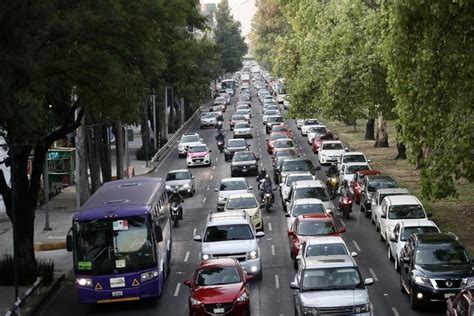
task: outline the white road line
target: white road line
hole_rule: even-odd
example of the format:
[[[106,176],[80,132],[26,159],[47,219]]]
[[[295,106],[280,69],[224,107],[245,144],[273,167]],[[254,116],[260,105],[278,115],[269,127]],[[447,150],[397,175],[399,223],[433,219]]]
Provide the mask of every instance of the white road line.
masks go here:
[[[206,201],[207,197],[204,197],[202,201],[203,205]]]
[[[354,245],[358,251],[359,253],[361,250],[361,249],[355,240],[352,240],[352,241]]]
[[[340,219],[340,221],[343,226],[347,226],[345,222],[344,223],[343,219]]]
[[[274,245],[271,245],[271,252],[274,257],[275,254],[275,249]]]
[[[188,250],[185,255],[184,262],[187,262],[189,258],[190,253]]]
[[[210,178],[210,180],[212,180],[214,176],[215,175],[211,175]]]
[[[213,166],[212,169],[215,170],[216,166]]]
[[[303,156],[306,156],[306,153],[303,152]]]
[[[391,308],[393,313],[395,316],[399,316],[400,315],[398,311],[395,307],[393,307]]]
[[[379,281],[379,280],[376,275],[372,268],[370,268],[368,269],[375,281]]]
[[[272,231],[272,227],[271,223],[268,223],[268,230],[271,231]]]
[[[174,292],[174,296],[176,297],[178,296],[181,284],[181,283],[178,282],[176,288]]]
[[[275,285],[278,290],[280,287],[279,276],[277,275],[275,275]]]
[[[219,158],[217,156],[215,160],[217,162]]]
[[[193,238],[196,234],[197,228],[194,228],[193,231]]]

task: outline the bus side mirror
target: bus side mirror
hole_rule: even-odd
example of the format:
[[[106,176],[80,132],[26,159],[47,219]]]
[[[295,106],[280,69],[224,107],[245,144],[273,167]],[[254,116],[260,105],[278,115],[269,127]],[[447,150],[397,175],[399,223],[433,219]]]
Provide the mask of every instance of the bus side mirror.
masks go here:
[[[73,244],[72,235],[70,234],[69,233],[66,237],[66,248],[68,252],[72,252],[73,250]]]
[[[161,242],[163,241],[163,237],[162,230],[160,226],[155,226],[155,234],[156,240],[157,242]]]

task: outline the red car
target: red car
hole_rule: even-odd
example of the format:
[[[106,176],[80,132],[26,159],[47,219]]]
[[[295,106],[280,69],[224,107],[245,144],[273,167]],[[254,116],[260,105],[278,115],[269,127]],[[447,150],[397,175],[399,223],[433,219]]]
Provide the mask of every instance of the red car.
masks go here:
[[[337,229],[332,215],[316,213],[314,214],[307,214],[298,216],[294,221],[288,232],[288,234],[290,241],[290,253],[292,258],[295,259],[300,250],[302,245],[308,236],[338,236],[342,233],[346,232],[346,228],[344,227]]]
[[[274,125],[271,130],[272,134],[274,132],[281,133],[285,133],[287,136],[287,138],[292,138],[292,132],[288,125],[284,124],[279,124],[281,125]]]
[[[252,277],[245,272],[238,261],[233,258],[224,258],[222,259],[213,259],[203,261],[194,273],[192,279],[184,281],[184,285],[190,287],[189,300],[189,316],[210,315],[250,315],[250,297],[248,283]]]
[[[314,137],[311,144],[312,150],[314,153],[318,153],[319,149],[320,146],[323,140],[338,140],[338,137],[334,134],[332,132],[328,132],[318,137]]]
[[[363,190],[362,179],[367,175],[377,175],[382,173],[381,171],[377,170],[359,170],[361,171],[357,171],[354,175],[354,177],[350,184],[351,187],[353,192],[354,199],[357,204],[360,204],[361,198],[361,193]]]
[[[269,154],[273,154],[274,146],[275,141],[279,139],[286,139],[288,138],[287,134],[278,132],[272,132],[267,140],[267,151]]]

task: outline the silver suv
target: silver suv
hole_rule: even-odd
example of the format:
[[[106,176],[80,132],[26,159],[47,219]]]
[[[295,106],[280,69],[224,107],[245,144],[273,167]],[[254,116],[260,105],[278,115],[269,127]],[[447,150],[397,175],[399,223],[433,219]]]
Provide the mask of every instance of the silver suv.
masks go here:
[[[255,276],[258,279],[262,277],[262,270],[260,249],[258,245],[257,238],[265,236],[265,232],[256,232],[253,224],[250,218],[245,211],[227,211],[225,212],[211,212],[208,216],[203,236],[199,235],[194,236],[195,241],[201,242],[201,260],[206,260],[216,258],[222,258],[231,257],[237,259],[245,270],[250,274]]]
[[[373,278],[362,279],[361,275],[353,258],[348,255],[335,255],[331,256],[308,257],[302,261],[294,280],[289,286],[294,289],[295,315],[324,315],[328,314],[347,315],[361,315],[368,316],[373,315],[371,309],[368,292],[366,286],[373,284]]]

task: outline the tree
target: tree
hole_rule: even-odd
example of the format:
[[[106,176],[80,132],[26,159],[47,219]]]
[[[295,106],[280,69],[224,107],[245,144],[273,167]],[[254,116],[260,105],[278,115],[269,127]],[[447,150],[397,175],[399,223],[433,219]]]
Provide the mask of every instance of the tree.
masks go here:
[[[226,72],[234,72],[242,68],[242,57],[247,53],[247,46],[242,35],[241,37],[240,23],[234,19],[230,11],[228,0],[223,0],[219,3],[216,17],[217,25],[215,31],[215,42],[219,45],[221,52],[222,69]]]
[[[397,0],[388,2],[383,8],[389,22],[384,38],[384,51],[387,62],[389,84],[396,101],[396,110],[400,120],[401,138],[408,148],[408,155],[412,162],[418,161],[421,169],[421,193],[427,198],[443,198],[456,194],[456,183],[458,179],[463,178],[474,182],[474,79],[474,33],[472,27],[474,3],[469,1],[449,1],[437,0],[425,2]]]

